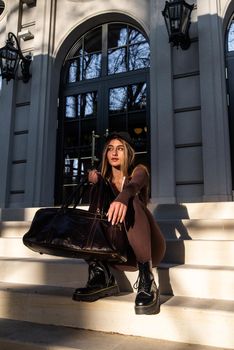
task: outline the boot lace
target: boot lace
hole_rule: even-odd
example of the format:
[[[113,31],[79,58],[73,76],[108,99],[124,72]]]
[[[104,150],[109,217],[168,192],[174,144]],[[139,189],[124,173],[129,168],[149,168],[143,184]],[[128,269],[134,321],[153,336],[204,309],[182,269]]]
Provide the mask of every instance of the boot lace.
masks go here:
[[[151,295],[147,290],[149,287],[149,283],[146,279],[144,274],[139,272],[137,279],[133,286],[134,289],[138,291],[138,293],[144,293],[150,296]]]

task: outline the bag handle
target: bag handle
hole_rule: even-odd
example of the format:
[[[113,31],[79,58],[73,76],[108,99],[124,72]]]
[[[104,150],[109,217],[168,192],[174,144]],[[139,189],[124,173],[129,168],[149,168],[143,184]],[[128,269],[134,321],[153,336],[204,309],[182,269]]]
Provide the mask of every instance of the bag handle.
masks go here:
[[[81,199],[89,187],[88,176],[87,174],[82,181],[78,184],[77,185],[73,192],[67,197],[61,207],[62,210],[67,209],[72,203],[74,199],[75,201],[73,205],[74,210],[79,203]],[[77,198],[77,194],[79,193],[79,195]]]

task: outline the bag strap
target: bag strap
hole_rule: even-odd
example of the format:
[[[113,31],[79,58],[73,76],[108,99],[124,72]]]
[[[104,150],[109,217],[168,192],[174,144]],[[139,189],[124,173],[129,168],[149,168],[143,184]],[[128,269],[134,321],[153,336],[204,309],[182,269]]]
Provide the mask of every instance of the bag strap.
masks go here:
[[[79,203],[85,193],[89,187],[88,176],[86,175],[82,181],[78,184],[77,185],[73,192],[67,197],[61,207],[62,210],[67,209],[73,202],[73,208],[75,208]]]

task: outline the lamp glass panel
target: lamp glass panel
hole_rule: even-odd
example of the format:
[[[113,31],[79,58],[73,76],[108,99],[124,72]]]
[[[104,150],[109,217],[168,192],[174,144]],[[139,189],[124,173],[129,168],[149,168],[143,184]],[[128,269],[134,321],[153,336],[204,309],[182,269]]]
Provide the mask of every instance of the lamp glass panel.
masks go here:
[[[174,33],[180,31],[181,13],[182,8],[181,7],[182,5],[178,3],[172,4],[174,3],[170,4],[169,12],[169,16],[171,21],[171,32]]]
[[[181,32],[184,34],[186,34],[189,23],[191,10],[189,8],[185,7],[184,6],[181,20]]]

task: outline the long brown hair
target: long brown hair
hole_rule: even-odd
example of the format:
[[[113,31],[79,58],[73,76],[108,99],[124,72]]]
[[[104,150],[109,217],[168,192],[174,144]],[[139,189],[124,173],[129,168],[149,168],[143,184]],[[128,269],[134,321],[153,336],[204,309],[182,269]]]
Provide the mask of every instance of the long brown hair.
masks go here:
[[[135,153],[133,148],[124,140],[120,138],[114,138],[119,140],[123,145],[124,149],[124,160],[121,169],[122,172],[125,177],[128,177],[133,167],[133,165],[135,157]],[[106,178],[110,179],[111,175],[111,167],[107,159],[107,154],[109,145],[112,140],[110,140],[105,146],[103,151],[102,160],[101,175],[105,178]]]

